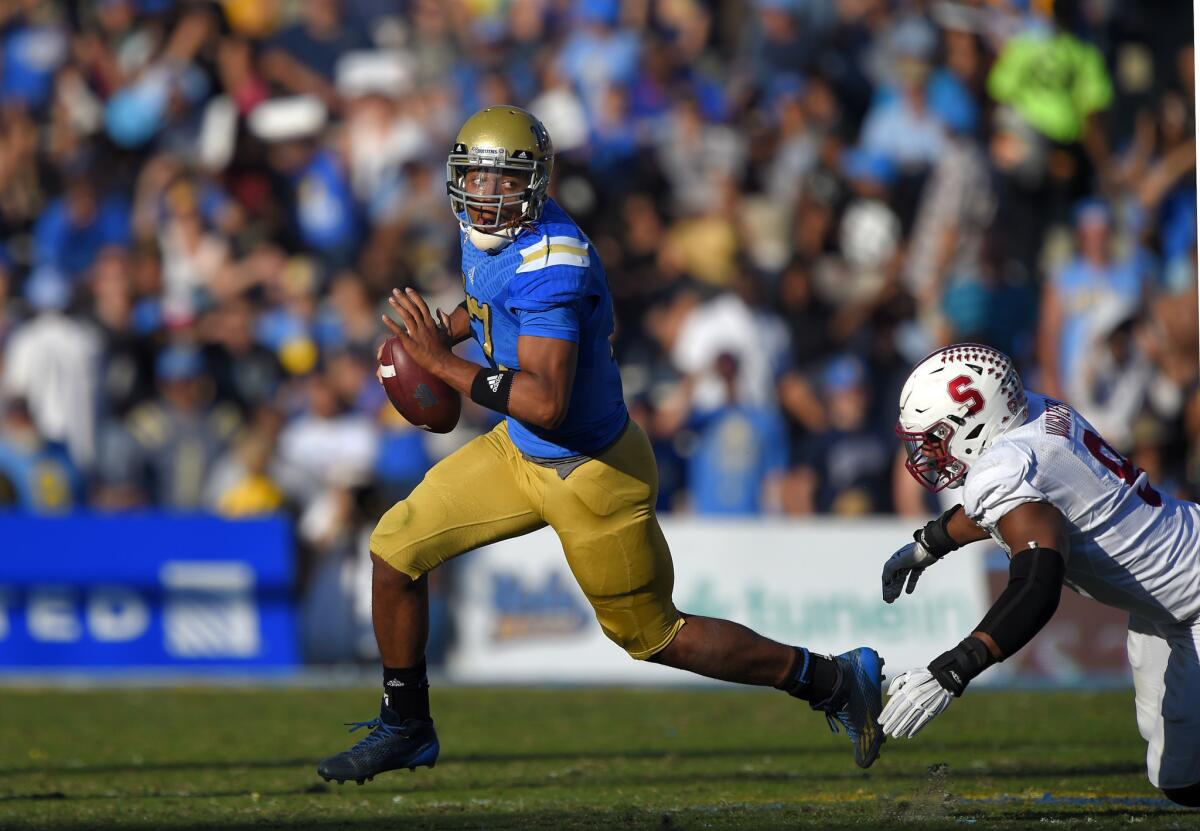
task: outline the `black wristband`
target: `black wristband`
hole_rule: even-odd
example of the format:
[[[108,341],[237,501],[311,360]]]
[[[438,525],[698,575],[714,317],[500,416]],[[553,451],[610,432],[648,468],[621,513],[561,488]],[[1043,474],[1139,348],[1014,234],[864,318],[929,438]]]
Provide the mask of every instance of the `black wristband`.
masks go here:
[[[960,697],[971,680],[996,661],[985,644],[979,639],[970,635],[952,649],[935,658],[929,665],[928,669],[940,685],[956,697]]]
[[[501,413],[507,415],[509,399],[513,382],[516,372],[512,370],[505,370],[482,367],[474,378],[470,392],[470,398],[480,405]]]
[[[932,520],[914,534],[914,540],[923,546],[935,559],[939,559],[961,547],[949,534],[946,528],[951,518],[961,509],[961,505],[956,505],[936,519]]]

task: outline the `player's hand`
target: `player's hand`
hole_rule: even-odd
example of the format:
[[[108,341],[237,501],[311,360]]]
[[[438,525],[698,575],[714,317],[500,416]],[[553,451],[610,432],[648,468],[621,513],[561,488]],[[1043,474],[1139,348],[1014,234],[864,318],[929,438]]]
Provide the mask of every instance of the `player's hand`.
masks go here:
[[[383,315],[383,320],[391,332],[400,338],[409,357],[422,368],[431,372],[436,372],[436,367],[450,352],[450,341],[449,334],[443,323],[436,320],[423,299],[411,287],[402,291],[394,288],[387,301],[404,323],[403,328],[387,315]],[[444,320],[445,315],[438,310]]]
[[[889,701],[880,715],[879,721],[886,735],[893,738],[912,738],[934,718],[945,710],[953,699],[952,694],[942,686],[926,668],[917,668],[902,673],[894,678],[888,688]]]
[[[891,604],[900,596],[902,589],[911,594],[925,568],[938,561],[920,542],[915,541],[906,545],[894,553],[885,563],[882,574],[882,592],[884,601]]]

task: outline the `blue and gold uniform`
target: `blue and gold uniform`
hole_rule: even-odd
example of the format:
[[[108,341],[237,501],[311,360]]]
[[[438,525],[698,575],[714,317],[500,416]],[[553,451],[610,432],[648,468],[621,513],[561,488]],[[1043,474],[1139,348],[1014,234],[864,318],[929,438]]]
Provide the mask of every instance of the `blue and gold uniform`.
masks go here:
[[[371,552],[378,560],[372,581],[378,603],[373,610],[383,658],[408,662],[384,667],[384,696],[378,719],[356,724],[373,730],[352,748],[322,761],[317,772],[327,780],[364,782],[382,771],[433,765],[440,749],[430,716],[424,661],[412,665],[412,646],[420,647],[421,615],[411,606],[393,611],[387,601],[411,590],[391,569],[416,580],[459,553],[549,526],[559,535],[567,563],[607,636],[638,660],[659,656],[664,663],[711,676],[760,683],[772,652],[779,661],[777,686],[824,712],[834,730],[840,722],[855,745],[855,763],[867,768],[880,753],[881,658],[866,646],[831,659],[757,637],[714,621],[693,620],[690,641],[711,640],[712,649],[697,650],[682,641],[665,653],[686,622],[672,602],[673,570],[669,549],[654,510],[659,483],[654,456],[646,436],[628,416],[610,343],[614,323],[611,298],[597,252],[573,221],[548,196],[555,156],[548,132],[532,114],[504,104],[483,109],[464,122],[447,157],[446,188],[451,211],[462,229],[462,271],[471,333],[492,367],[474,369],[455,358],[445,372],[476,401],[506,414],[523,350],[531,374],[548,366],[553,400],[536,400],[538,384],[521,384],[520,413],[554,411],[553,428],[542,428],[511,416],[433,467],[408,498],[389,509],[371,536]],[[456,336],[464,333],[463,313],[457,310],[451,324]],[[434,337],[426,317],[423,336]],[[574,354],[575,367],[563,365]]]
[[[590,242],[561,208],[548,199],[540,216],[498,251],[482,251],[462,234],[462,270],[473,334],[491,365],[518,371],[517,343],[520,336],[559,338],[578,343],[578,361],[567,413],[558,428],[543,429],[511,417],[433,467],[410,496],[383,515],[371,539],[371,551],[413,580],[460,553],[551,525],[559,536],[570,568],[588,599],[606,635],[639,660],[650,657],[669,643],[684,621],[672,602],[673,572],[669,549],[654,512],[659,477],[647,437],[628,417],[610,341],[613,329],[612,303],[603,268]]]
[[[550,459],[591,453],[613,442],[628,420],[618,368],[612,354],[613,306],[604,270],[592,246],[573,221],[552,199],[548,201],[537,226],[523,229],[513,242],[498,252],[482,252],[462,233],[462,272],[473,334],[491,365],[518,371],[517,342],[521,335],[562,339],[578,343],[578,358],[570,404],[561,426],[546,431],[509,417],[508,430],[514,444],[526,455]]]

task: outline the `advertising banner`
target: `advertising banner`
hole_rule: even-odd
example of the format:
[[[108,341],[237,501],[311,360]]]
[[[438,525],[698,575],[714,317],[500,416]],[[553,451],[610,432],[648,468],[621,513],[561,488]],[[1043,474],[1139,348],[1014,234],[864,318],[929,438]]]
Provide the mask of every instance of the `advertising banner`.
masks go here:
[[[962,551],[926,571],[916,592],[888,605],[881,600],[880,575],[885,558],[912,538],[911,520],[825,520],[788,522],[683,520],[663,522],[675,564],[675,603],[682,612],[733,619],[777,640],[833,654],[860,645],[872,645],[886,658],[889,672],[922,665],[963,638],[982,617],[988,605],[984,552]],[[605,638],[567,566],[557,536],[547,529],[468,554],[457,573],[458,592],[454,604],[456,644],[447,669],[453,679],[465,682],[515,682],[684,683],[704,681],[690,674],[633,660]]]
[[[51,519],[0,515],[0,671],[175,669],[191,672],[238,672],[288,669],[298,662],[296,622],[291,593],[293,577],[291,535],[283,519],[231,521],[201,516],[85,516]]]

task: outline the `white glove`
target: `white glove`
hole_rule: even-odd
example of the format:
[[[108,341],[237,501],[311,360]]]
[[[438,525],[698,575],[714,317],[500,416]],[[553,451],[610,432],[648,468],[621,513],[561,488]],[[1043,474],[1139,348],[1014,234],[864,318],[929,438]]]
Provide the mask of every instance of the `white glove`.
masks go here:
[[[947,708],[953,699],[952,694],[942,686],[926,668],[917,668],[901,673],[892,680],[888,689],[889,701],[880,716],[880,723],[886,735],[895,738],[912,738],[928,723]]]
[[[924,569],[938,560],[921,543],[914,541],[895,552],[885,563],[882,575],[883,599],[889,604],[899,597],[907,579],[907,593],[912,593]]]

